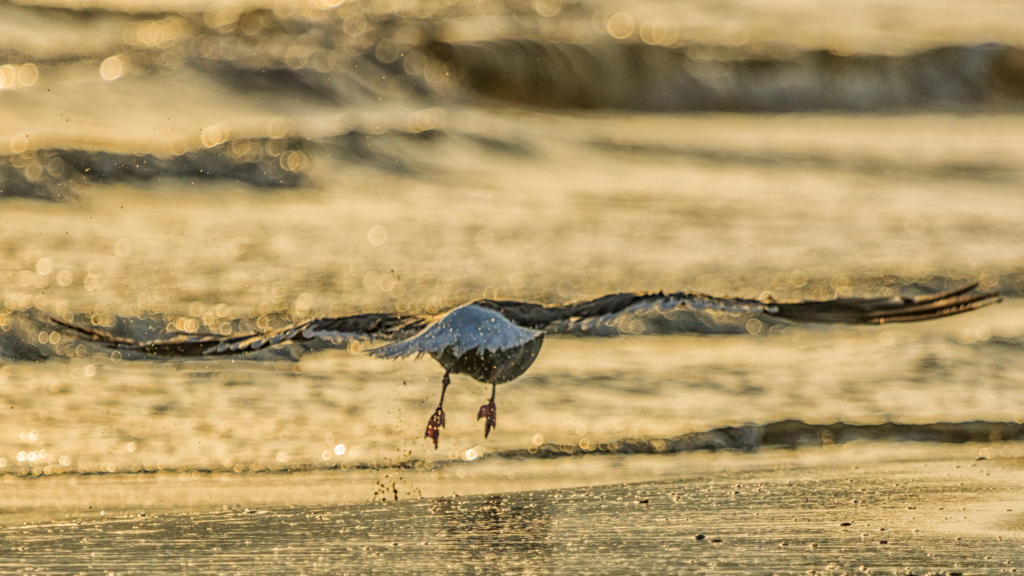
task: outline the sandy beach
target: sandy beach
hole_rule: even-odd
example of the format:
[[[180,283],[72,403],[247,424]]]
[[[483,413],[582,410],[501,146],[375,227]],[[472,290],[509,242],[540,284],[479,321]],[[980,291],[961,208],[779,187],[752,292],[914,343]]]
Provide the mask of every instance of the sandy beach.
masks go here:
[[[249,476],[168,474],[8,480],[4,485],[6,527],[0,532],[9,549],[0,567],[14,572],[29,565],[43,573],[90,572],[143,573],[216,572],[308,573],[429,572],[441,564],[457,572],[523,572],[644,573],[985,574],[1012,573],[1019,569],[1023,505],[1019,489],[1021,447],[1015,444],[959,447],[857,445],[754,454],[695,454],[646,457],[626,464],[616,457],[510,466],[483,461],[444,469],[445,479],[430,478],[427,472],[339,472]],[[37,503],[38,511],[17,514],[9,508]],[[397,502],[388,485],[399,486]]]

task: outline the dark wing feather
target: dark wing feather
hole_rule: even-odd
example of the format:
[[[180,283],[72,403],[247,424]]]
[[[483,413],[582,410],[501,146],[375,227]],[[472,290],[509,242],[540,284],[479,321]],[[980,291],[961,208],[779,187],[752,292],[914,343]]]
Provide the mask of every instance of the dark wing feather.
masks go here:
[[[721,298],[700,294],[683,292],[668,294],[623,293],[607,295],[593,300],[563,305],[547,306],[529,302],[482,300],[475,303],[499,312],[518,325],[534,329],[543,329],[562,323],[581,324],[609,322],[625,314],[651,309],[670,310],[680,306],[699,311],[707,310],[733,312],[761,313],[798,322],[866,324],[919,321],[962,313],[1002,301],[997,292],[976,291],[976,284],[942,293],[908,298],[898,296],[889,298],[844,298],[825,301],[808,301],[789,303],[765,302],[747,299]]]
[[[1003,301],[997,292],[975,291],[977,284],[935,294],[912,297],[895,296],[890,298],[846,298],[817,302],[777,303],[769,314],[795,321],[804,322],[862,324],[876,324],[919,321],[954,315],[973,310]]]
[[[548,306],[530,302],[483,300],[474,303],[480,306],[498,312],[519,326],[534,329],[543,329],[555,324],[572,320],[610,316],[622,313],[641,301],[646,296],[632,293],[620,293],[603,296],[594,300],[564,305],[554,305]]]
[[[681,306],[696,310],[709,310],[743,312],[765,312],[768,304],[756,300],[717,298],[700,294],[680,292],[672,294],[617,293],[604,296],[592,300],[562,305],[547,306],[530,302],[479,300],[476,304],[499,312],[518,325],[534,329],[544,329],[564,322],[589,324],[612,321],[620,316],[656,308],[666,311]]]
[[[427,319],[422,316],[386,314],[359,314],[334,318],[321,318],[267,332],[225,336],[213,335],[178,335],[167,338],[142,341],[119,337],[95,328],[78,326],[53,317],[54,322],[90,339],[110,346],[129,349],[160,356],[199,356],[239,354],[258,350],[265,347],[293,341],[320,339],[339,344],[354,340],[394,339],[414,334],[427,325]]]

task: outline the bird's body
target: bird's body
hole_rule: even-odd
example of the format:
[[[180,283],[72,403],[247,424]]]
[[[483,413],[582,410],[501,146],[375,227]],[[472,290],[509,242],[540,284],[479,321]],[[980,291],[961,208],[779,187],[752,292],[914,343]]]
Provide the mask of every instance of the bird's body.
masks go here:
[[[460,356],[455,355],[451,348],[439,352],[429,353],[445,370],[455,374],[464,374],[478,381],[490,384],[503,384],[518,378],[531,366],[538,356],[545,336],[541,335],[536,338],[510,349],[492,351],[473,349]]]
[[[231,336],[202,336],[182,335],[150,341],[137,341],[55,319],[57,323],[105,344],[163,356],[203,356],[241,354],[292,341],[318,339],[340,344],[356,339],[370,341],[387,340],[391,343],[367,350],[371,356],[388,359],[428,354],[444,368],[441,401],[428,424],[426,435],[437,445],[440,427],[444,426],[443,398],[452,374],[464,374],[493,387],[490,402],[480,407],[478,418],[486,418],[485,437],[496,424],[495,387],[521,376],[537,358],[547,331],[559,326],[587,326],[597,323],[613,321],[626,314],[655,309],[666,311],[680,307],[701,310],[759,313],[799,322],[870,324],[918,321],[964,313],[1002,300],[996,292],[976,292],[973,286],[918,297],[854,298],[784,303],[717,297],[691,293],[653,294],[618,293],[583,302],[549,306],[530,302],[479,300],[456,308],[440,316],[380,314],[359,314],[334,318],[322,318],[268,332]]]
[[[454,309],[410,338],[396,343],[372,349],[367,353],[378,358],[392,359],[415,355],[429,354],[448,372],[467,375],[483,383],[500,384],[508,382],[523,374],[532,364],[539,353],[545,332],[518,326],[499,313],[472,303]]]

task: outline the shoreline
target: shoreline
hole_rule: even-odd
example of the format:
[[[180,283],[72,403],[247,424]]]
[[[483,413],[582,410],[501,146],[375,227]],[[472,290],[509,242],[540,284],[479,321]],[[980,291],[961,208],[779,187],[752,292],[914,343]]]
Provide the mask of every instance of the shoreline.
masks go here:
[[[611,486],[649,482],[691,481],[702,478],[721,483],[738,474],[775,473],[795,477],[905,466],[926,478],[935,466],[973,467],[980,465],[1011,468],[1024,459],[1024,443],[991,443],[939,444],[907,442],[853,442],[845,444],[793,449],[770,448],[751,453],[734,450],[643,455],[588,455],[572,458],[531,460],[489,459],[455,463],[431,469],[395,468],[242,473],[193,471],[27,476],[3,476],[0,502],[1,526],[19,522],[45,522],[65,518],[98,519],[100,511],[108,515],[204,513],[213,511],[265,507],[305,507],[362,505],[371,502],[404,502],[473,495],[480,496],[571,489],[604,489]]]
[[[466,466],[459,481],[432,482],[425,477],[353,478],[311,473],[263,477],[178,479],[161,477],[132,481],[107,478],[72,483],[55,477],[5,483],[3,538],[16,545],[0,568],[25,567],[157,573],[194,569],[324,572],[421,571],[441,565],[464,570],[566,571],[605,572],[618,568],[638,571],[837,573],[1004,573],[1024,566],[1019,550],[1024,532],[1024,498],[1017,489],[1023,448],[1015,444],[985,445],[1001,455],[977,461],[978,445],[947,446],[867,443],[836,449],[769,450],[753,454],[729,453],[634,457],[618,471],[610,459],[587,458],[518,467],[523,477],[501,479],[501,469],[485,461]],[[144,495],[163,498],[157,505],[61,514],[59,504],[87,496],[97,504],[117,494],[137,500]],[[53,495],[60,487],[62,500],[49,499],[50,512],[16,513],[10,498]],[[369,503],[373,488],[388,488],[391,481],[402,490],[419,485],[421,497]],[[588,478],[604,480],[587,487]]]

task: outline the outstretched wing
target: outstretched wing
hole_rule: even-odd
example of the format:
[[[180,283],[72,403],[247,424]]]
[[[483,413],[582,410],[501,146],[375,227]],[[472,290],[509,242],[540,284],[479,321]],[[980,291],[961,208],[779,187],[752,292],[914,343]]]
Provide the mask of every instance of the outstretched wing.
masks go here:
[[[823,301],[808,301],[792,303],[781,303],[772,305],[776,310],[767,310],[768,314],[799,322],[862,324],[877,324],[920,321],[959,314],[1001,302],[1003,298],[996,292],[976,291],[977,283],[965,287],[940,293],[908,297],[897,296],[885,298],[846,298]]]
[[[115,347],[129,349],[160,356],[199,356],[239,354],[258,350],[262,348],[292,341],[320,339],[339,344],[354,340],[394,339],[410,335],[422,329],[428,321],[423,316],[387,314],[358,314],[335,318],[320,318],[268,332],[226,336],[212,335],[178,335],[167,338],[142,341],[119,337],[101,330],[75,325],[53,317],[55,323],[75,331],[86,338]]]
[[[520,326],[534,329],[544,329],[560,323],[580,324],[584,326],[611,321],[622,315],[656,308],[665,311],[680,307],[696,310],[759,313],[799,322],[861,324],[876,324],[919,321],[958,314],[999,302],[1003,299],[995,292],[976,291],[977,283],[969,286],[940,293],[913,297],[859,298],[843,298],[824,301],[804,301],[788,303],[764,302],[758,300],[723,298],[694,293],[652,294],[622,293],[608,295],[589,301],[557,306],[546,306],[527,302],[482,300],[475,304],[499,312]]]

